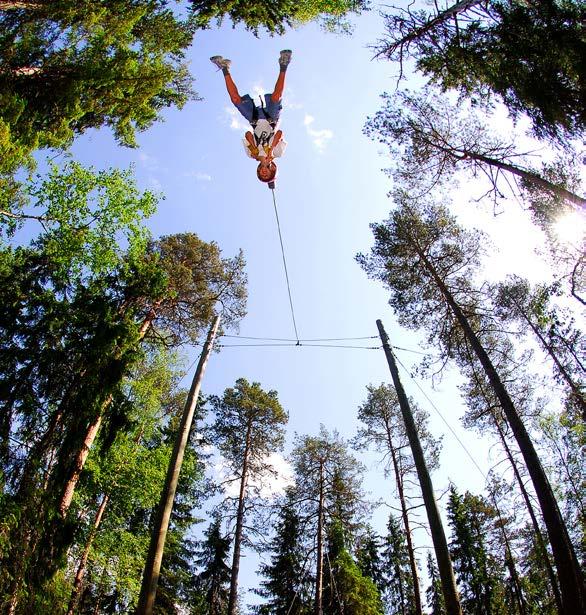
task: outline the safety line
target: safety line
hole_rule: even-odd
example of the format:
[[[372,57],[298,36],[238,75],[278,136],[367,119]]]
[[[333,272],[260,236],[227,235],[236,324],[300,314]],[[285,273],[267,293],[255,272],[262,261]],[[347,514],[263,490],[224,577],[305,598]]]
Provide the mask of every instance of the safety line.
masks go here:
[[[329,348],[356,349],[378,350],[383,346],[364,346],[344,345],[324,344],[302,343],[291,342],[289,343],[276,343],[254,344],[218,344],[217,348],[232,348],[239,347],[243,348],[272,347],[296,347]]]
[[[481,468],[467,448],[454,430],[431,399],[403,364],[398,357],[396,357],[399,364],[415,384],[419,390],[430,404],[465,452],[469,458],[485,480],[489,480],[486,474]]]
[[[277,225],[281,248],[284,268],[287,286],[293,325],[296,337],[296,341],[299,342],[299,338],[294,311],[291,292],[291,288],[288,273],[285,255],[284,247],[280,225],[275,194],[275,190],[271,189],[272,194],[273,202]]]
[[[264,337],[244,336],[223,334],[221,337],[237,339],[243,339],[263,341],[295,342],[315,342],[338,341],[350,341],[359,340],[376,339],[380,336],[376,335],[372,336],[354,337],[326,338],[297,339],[287,338],[276,338]]]

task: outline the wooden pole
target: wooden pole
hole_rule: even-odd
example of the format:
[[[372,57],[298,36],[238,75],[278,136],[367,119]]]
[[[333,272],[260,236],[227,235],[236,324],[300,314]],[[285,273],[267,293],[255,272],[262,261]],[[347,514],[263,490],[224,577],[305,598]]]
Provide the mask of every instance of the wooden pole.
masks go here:
[[[165,542],[173,506],[175,494],[185,451],[201,386],[201,382],[220,322],[220,315],[216,315],[205,342],[186,402],[178,434],[168,468],[165,484],[157,512],[146,563],[143,578],[136,615],[151,615],[153,612]]]
[[[408,400],[399,377],[398,369],[385,330],[380,319],[376,321],[383,347],[397,394],[411,450],[416,468],[426,510],[435,551],[446,608],[447,615],[462,615],[460,603],[453,570],[443,526],[434,493],[431,479]]]

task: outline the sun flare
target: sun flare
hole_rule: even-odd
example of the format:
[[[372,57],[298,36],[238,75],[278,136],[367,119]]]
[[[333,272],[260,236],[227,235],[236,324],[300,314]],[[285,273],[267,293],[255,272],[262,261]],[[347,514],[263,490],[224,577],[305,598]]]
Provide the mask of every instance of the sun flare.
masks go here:
[[[555,223],[554,227],[557,239],[565,244],[577,246],[584,240],[586,232],[586,215],[578,211],[574,211],[560,217]]]

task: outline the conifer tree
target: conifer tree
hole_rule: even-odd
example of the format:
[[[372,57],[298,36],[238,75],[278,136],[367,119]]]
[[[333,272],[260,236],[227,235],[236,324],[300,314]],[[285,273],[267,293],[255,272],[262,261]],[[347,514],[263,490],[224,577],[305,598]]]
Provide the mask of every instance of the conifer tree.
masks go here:
[[[446,615],[446,611],[445,606],[438,569],[431,552],[428,552],[427,559],[427,569],[429,581],[430,583],[426,591],[427,602],[428,606],[431,610],[429,615]]]
[[[476,99],[485,99],[495,94],[501,98],[514,118],[523,112],[531,117],[535,134],[564,141],[568,137],[579,137],[586,126],[584,99],[583,63],[585,44],[581,29],[585,13],[584,4],[578,1],[556,2],[549,0],[537,0],[533,2],[461,0],[444,10],[439,9],[433,14],[410,7],[387,15],[388,39],[379,46],[379,53],[391,60],[405,61],[413,57],[417,68],[443,89],[453,89]]]
[[[355,445],[361,447],[372,445],[388,460],[386,470],[394,475],[397,496],[400,504],[402,525],[405,533],[407,551],[411,570],[409,577],[414,603],[414,612],[421,615],[422,609],[416,560],[411,527],[409,495],[406,488],[406,482],[417,472],[409,448],[409,444],[396,392],[393,387],[382,384],[378,387],[367,386],[368,398],[358,411],[358,417],[362,424],[354,441]],[[418,426],[418,434],[426,455],[429,467],[433,469],[438,464],[439,444],[433,437],[427,428],[427,415],[419,409],[415,408],[415,419]]]
[[[486,534],[488,530],[487,516],[495,514],[480,497],[467,493],[462,497],[452,484],[447,508],[449,521],[452,531],[450,549],[460,588],[464,609],[471,614],[484,615],[496,615],[505,609],[502,594],[501,572],[499,562],[489,554],[486,542]]]
[[[253,481],[257,481],[272,470],[266,457],[282,448],[284,440],[284,427],[288,419],[288,415],[279,403],[276,391],[264,391],[258,383],[249,383],[243,378],[239,378],[233,388],[226,389],[222,397],[214,396],[210,400],[216,418],[211,428],[212,441],[216,445],[239,482],[239,494],[237,504],[233,545],[233,552],[228,610],[228,615],[237,614],[238,580],[242,541],[245,537],[244,526],[247,505],[253,500],[254,491],[249,484]]]
[[[385,562],[387,586],[384,596],[388,615],[410,615],[417,612],[414,595],[414,581],[412,577],[412,570],[410,566],[409,555],[404,535],[398,519],[391,512],[387,525],[387,532],[384,543],[383,556]]]
[[[391,290],[390,304],[397,309],[399,321],[409,327],[427,329],[429,342],[437,344],[445,358],[455,358],[462,366],[476,361],[485,373],[513,432],[530,474],[543,514],[558,571],[564,611],[569,614],[586,606],[586,588],[582,571],[553,491],[526,426],[520,416],[490,357],[490,345],[483,346],[486,331],[492,331],[489,314],[482,311],[480,303],[481,296],[472,284],[478,263],[482,239],[461,229],[445,209],[428,202],[420,202],[417,209],[398,191],[395,195],[401,207],[392,213],[387,224],[374,225],[376,242],[370,259],[359,255],[359,260],[371,275],[383,281]]]
[[[297,438],[291,457],[295,473],[295,481],[298,486],[296,503],[307,535],[315,546],[314,583],[313,599],[315,615],[323,615],[326,611],[326,589],[330,595],[335,591],[334,585],[336,578],[327,572],[332,570],[328,563],[328,539],[335,537],[335,544],[353,545],[363,500],[361,485],[362,466],[348,452],[346,443],[335,433],[331,434],[322,426],[319,435],[315,437],[307,436]],[[344,554],[344,565],[350,563]],[[329,533],[336,523],[336,529],[333,534]]]
[[[261,588],[255,591],[267,601],[258,608],[258,615],[308,615],[311,611],[311,605],[309,579],[309,557],[306,552],[303,530],[299,514],[295,507],[297,496],[291,487],[287,492],[279,507],[278,516],[274,536],[269,546],[271,557],[269,563],[261,565],[259,572],[265,578],[261,583]]]
[[[230,579],[230,567],[228,563],[231,539],[222,534],[222,519],[216,513],[204,534],[204,539],[199,544],[199,549],[197,553],[196,564],[200,570],[197,575],[195,584],[197,591],[201,597],[201,607],[206,615],[223,615],[227,610]]]

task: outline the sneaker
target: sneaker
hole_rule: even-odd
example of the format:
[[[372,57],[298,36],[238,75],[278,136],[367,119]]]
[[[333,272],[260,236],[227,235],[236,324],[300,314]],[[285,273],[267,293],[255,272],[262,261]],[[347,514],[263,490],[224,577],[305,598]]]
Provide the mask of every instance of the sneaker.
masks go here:
[[[210,60],[219,70],[225,69],[229,70],[231,64],[231,60],[223,58],[223,57],[218,55],[216,56],[211,56]]]
[[[292,55],[292,51],[287,49],[280,52],[279,63],[280,66],[285,67],[290,63]]]

